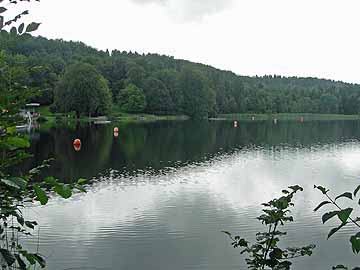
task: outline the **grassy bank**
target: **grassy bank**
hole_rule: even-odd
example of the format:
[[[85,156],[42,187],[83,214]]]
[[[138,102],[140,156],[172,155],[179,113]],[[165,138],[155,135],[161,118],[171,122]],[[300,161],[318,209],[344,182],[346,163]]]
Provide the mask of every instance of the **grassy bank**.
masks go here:
[[[143,114],[126,114],[128,115],[123,115],[115,117],[111,117],[112,120],[119,121],[152,121],[171,120],[187,120],[188,118],[187,116],[179,115],[161,115]]]
[[[172,120],[187,120],[189,117],[182,115],[164,115],[142,114],[132,114],[116,111],[115,111],[106,117],[106,118],[112,121],[130,122],[143,121],[151,121]],[[44,119],[48,122],[55,122],[59,120],[73,121],[78,120],[83,122],[94,121],[98,120],[103,118],[95,118],[97,117],[91,118],[83,116],[77,119],[74,113],[62,114],[64,113],[53,113],[49,111],[49,106],[43,106],[39,108],[39,111],[43,119]]]
[[[210,120],[227,120],[250,121],[254,120],[257,121],[264,121],[276,119],[280,121],[299,121],[303,118],[303,121],[317,121],[322,120],[326,121],[335,120],[360,120],[360,115],[327,114],[296,113],[280,113],[278,114],[221,114]],[[140,113],[142,114],[130,114],[114,110],[107,118],[112,121],[129,122],[154,121],[169,120],[186,120],[190,118],[183,115],[157,115]],[[38,109],[41,115],[47,122],[51,123],[62,120],[71,121],[77,120],[74,113],[65,114],[59,113],[51,113],[48,106],[43,106]],[[78,121],[85,122],[100,120],[96,118],[82,117]]]
[[[360,115],[353,115],[331,114],[322,114],[300,113],[282,113],[278,114],[222,114],[217,117],[223,119],[229,120],[250,121],[254,120],[259,121],[273,120],[275,119],[279,120],[294,121],[300,121],[302,117],[304,121],[315,121],[324,120],[328,121],[333,120],[360,120]]]

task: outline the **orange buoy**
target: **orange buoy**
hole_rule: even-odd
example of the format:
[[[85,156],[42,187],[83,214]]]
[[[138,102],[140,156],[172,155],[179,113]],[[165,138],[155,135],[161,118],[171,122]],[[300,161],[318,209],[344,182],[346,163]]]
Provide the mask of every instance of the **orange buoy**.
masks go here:
[[[117,138],[118,138],[119,134],[119,133],[114,131],[114,137]]]
[[[118,133],[119,131],[118,127],[114,127],[114,133]]]
[[[76,152],[79,152],[81,149],[81,144],[79,145],[75,145],[74,143],[73,147]]]
[[[76,139],[73,141],[73,145],[76,146],[81,146],[81,140],[80,139]]]

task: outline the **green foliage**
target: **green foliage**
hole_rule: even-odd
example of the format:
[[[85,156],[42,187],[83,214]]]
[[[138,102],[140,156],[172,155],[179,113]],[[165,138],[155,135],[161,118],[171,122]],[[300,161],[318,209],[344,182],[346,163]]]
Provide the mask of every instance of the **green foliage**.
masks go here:
[[[105,79],[91,64],[77,63],[68,68],[55,91],[55,106],[59,112],[67,113],[68,112],[75,111],[78,117],[82,114],[92,116],[96,116],[109,113],[112,105],[111,94]]]
[[[241,248],[241,254],[247,253],[249,257],[246,260],[249,269],[290,269],[292,264],[291,259],[303,256],[311,256],[315,245],[309,245],[304,247],[280,248],[280,237],[284,236],[288,233],[277,230],[280,226],[284,226],[288,222],[294,222],[293,217],[289,215],[290,213],[290,207],[294,206],[292,199],[296,192],[304,190],[299,186],[290,186],[288,190],[281,191],[284,195],[267,203],[261,204],[265,207],[262,211],[265,213],[256,218],[269,228],[264,232],[258,232],[256,235],[256,241],[254,244],[250,244],[246,239],[239,236],[233,237],[231,233],[224,231],[232,241],[231,245],[235,248]]]
[[[273,76],[253,77],[239,76],[231,72],[219,70],[212,67],[175,59],[171,57],[155,54],[142,55],[130,52],[122,52],[115,50],[109,53],[91,48],[80,42],[66,42],[62,40],[50,40],[40,37],[32,37],[28,35],[16,35],[0,32],[0,49],[15,61],[9,66],[19,66],[21,61],[26,68],[17,68],[17,73],[22,76],[28,86],[33,88],[39,93],[30,101],[50,105],[54,100],[54,90],[63,76],[64,69],[68,70],[71,65],[79,62],[93,65],[106,80],[113,97],[113,102],[117,104],[120,90],[125,89],[128,84],[134,84],[144,91],[147,101],[144,112],[166,114],[184,114],[197,118],[201,118],[218,114],[241,113],[314,113],[360,114],[360,85],[309,78]],[[26,31],[25,25],[19,30]]]
[[[315,185],[314,188],[319,190],[327,199],[327,200],[320,203],[313,211],[317,211],[326,205],[331,205],[337,209],[329,212],[324,213],[322,217],[322,222],[324,223],[336,217],[337,217],[340,222],[338,226],[331,229],[328,235],[328,239],[333,235],[346,226],[354,226],[359,231],[350,237],[350,242],[352,249],[355,254],[360,254],[360,217],[353,217],[351,216],[355,209],[351,207],[345,208],[341,207],[337,200],[339,199],[353,201],[356,197],[360,189],[360,185],[352,192],[346,192],[338,196],[333,199],[329,194],[329,190],[324,187]],[[337,266],[333,267],[333,269],[349,269],[341,264]],[[359,266],[352,269],[360,269]],[[360,201],[356,202],[359,207]]]
[[[118,100],[118,104],[121,110],[126,112],[135,113],[144,111],[144,110],[146,106],[146,99],[144,94],[142,90],[135,85],[134,84],[130,84],[124,89],[120,90],[119,95],[117,99]]]
[[[328,93],[324,93],[324,94],[320,96],[320,109],[322,113],[333,113],[337,114],[338,112],[338,102],[337,97],[333,95]]]
[[[146,112],[152,113],[163,114],[168,114],[173,111],[173,103],[169,92],[164,83],[156,78],[150,77],[144,81],[144,90],[146,97],[147,104],[146,108]]]
[[[209,83],[203,75],[195,70],[187,67],[182,70],[179,76],[179,88],[183,94],[184,99],[183,108],[184,113],[188,115],[193,118],[207,118],[214,110],[215,95],[213,91],[210,87]]]
[[[35,91],[25,85],[27,71],[26,67],[19,63],[13,61],[14,59],[3,53],[0,53],[0,154],[0,252],[2,259],[2,269],[27,269],[28,265],[33,265],[37,264],[42,267],[45,267],[45,262],[41,255],[37,253],[31,253],[23,248],[18,240],[20,235],[30,235],[37,225],[37,221],[25,220],[22,214],[26,203],[38,201],[43,205],[48,202],[48,192],[53,191],[61,196],[65,198],[69,198],[69,190],[76,188],[83,190],[82,186],[78,184],[74,185],[66,186],[66,193],[63,188],[58,190],[57,186],[64,186],[59,183],[36,182],[35,179],[38,175],[40,171],[48,166],[48,162],[44,162],[44,164],[20,175],[9,175],[9,168],[17,165],[31,156],[26,152],[30,145],[29,138],[25,136],[16,133],[16,127],[22,120],[18,113],[28,98],[34,95]]]
[[[19,176],[8,174],[10,168],[22,162],[30,156],[26,151],[30,145],[28,137],[16,133],[16,125],[22,120],[18,115],[18,111],[22,106],[26,100],[30,92],[22,84],[21,76],[16,76],[13,70],[8,69],[6,61],[1,61],[0,57],[0,68],[4,71],[0,74],[4,79],[4,83],[0,85],[0,91],[1,95],[0,102],[0,202],[0,252],[2,259],[2,269],[26,269],[28,265],[35,265],[36,263],[42,267],[45,267],[45,262],[41,255],[37,253],[31,253],[25,250],[20,244],[18,236],[23,235],[31,235],[31,231],[35,229],[37,221],[25,220],[22,214],[26,203],[37,201],[44,205],[48,200],[48,191],[52,190],[61,196],[69,197],[65,194],[56,190],[56,184],[50,185],[44,182],[36,183],[35,178],[42,168],[48,167],[47,161],[41,166]],[[71,185],[70,189],[81,187],[78,185]]]
[[[75,184],[69,185],[60,184],[57,180],[40,182],[36,180],[41,170],[49,166],[49,161],[45,161],[42,165],[20,175],[10,175],[8,170],[31,156],[26,152],[30,145],[29,138],[16,133],[16,127],[22,120],[19,114],[19,109],[23,107],[27,101],[35,95],[36,90],[27,86],[31,84],[29,68],[26,57],[19,55],[10,55],[0,50],[0,267],[5,270],[16,269],[25,270],[40,267],[45,269],[46,263],[42,255],[37,252],[33,253],[23,248],[21,244],[21,237],[30,235],[38,224],[34,221],[25,219],[23,215],[23,209],[30,203],[37,201],[44,205],[48,202],[49,192],[54,192],[64,198],[70,198],[73,189],[84,191],[82,184],[86,182],[82,180]],[[4,1],[0,0],[0,30],[4,30],[23,17],[28,11],[22,12],[13,19],[5,20],[3,15],[8,9],[1,6]],[[25,27],[25,23],[21,23],[18,28],[13,27],[9,30],[12,37],[24,33],[33,32],[39,27],[40,23],[31,23]],[[24,1],[8,0],[10,6]]]
[[[21,23],[18,27],[14,26],[12,26],[25,16],[29,14],[29,10],[25,10],[19,13],[15,16],[10,18],[6,17],[6,12],[9,11],[7,7],[3,6],[5,1],[6,2],[11,5],[20,4],[18,3],[25,2],[25,0],[20,0],[18,1],[14,0],[10,0],[6,1],[2,0],[1,2],[0,0],[0,31],[9,31],[13,35],[20,35],[36,31],[39,27],[40,23],[31,22],[31,23],[26,26],[26,29],[24,23]],[[32,0],[26,0],[26,2],[30,2]],[[34,1],[40,2],[40,0],[36,0]]]

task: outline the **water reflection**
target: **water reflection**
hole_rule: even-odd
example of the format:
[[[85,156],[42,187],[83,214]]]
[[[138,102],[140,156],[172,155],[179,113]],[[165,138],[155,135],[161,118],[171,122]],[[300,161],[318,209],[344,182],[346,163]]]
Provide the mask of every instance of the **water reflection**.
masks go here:
[[[93,125],[77,126],[72,128],[60,127],[40,132],[38,136],[33,139],[31,152],[35,153],[35,158],[27,163],[27,168],[39,164],[41,160],[51,157],[55,157],[56,161],[49,172],[67,181],[83,177],[91,178],[100,172],[105,173],[109,168],[129,171],[149,169],[161,170],[167,167],[175,167],[194,162],[199,162],[217,155],[240,149],[270,149],[275,153],[287,147],[295,148],[314,147],[325,144],[336,144],[340,142],[357,141],[360,135],[360,121],[351,121],[307,122],[303,123],[291,122],[279,122],[276,126],[271,122],[238,122],[238,128],[232,128],[232,122],[159,122],[143,124],[118,124],[119,130],[118,136],[114,137],[112,125],[100,126]],[[81,139],[82,147],[79,153],[74,152],[72,143],[75,138]]]
[[[261,122],[240,123],[237,129],[229,122],[195,123],[191,122],[165,122],[161,123],[119,125],[119,137],[114,139],[112,126],[88,126],[71,129],[54,129],[40,134],[40,140],[32,145],[37,161],[53,155],[58,159],[51,173],[66,179],[72,179],[80,176],[97,177],[87,194],[80,194],[68,202],[57,198],[45,207],[37,207],[31,210],[39,213],[41,250],[48,257],[50,269],[244,269],[245,265],[237,250],[233,250],[221,230],[243,233],[250,237],[262,227],[254,218],[262,211],[259,204],[272,198],[288,185],[299,184],[305,187],[305,192],[296,198],[294,213],[297,222],[289,226],[288,244],[300,245],[316,242],[318,246],[313,257],[298,260],[296,269],[330,269],[332,265],[340,263],[354,264],[358,261],[352,253],[346,237],[347,230],[342,231],[330,241],[325,240],[329,227],[333,224],[321,225],[320,216],[311,211],[322,198],[313,188],[314,183],[326,186],[338,192],[353,188],[359,181],[360,169],[359,122],[317,122],[305,123],[283,122],[274,123]],[[78,137],[83,141],[83,149],[77,153],[72,149],[71,141]],[[38,242],[34,239],[33,246]]]

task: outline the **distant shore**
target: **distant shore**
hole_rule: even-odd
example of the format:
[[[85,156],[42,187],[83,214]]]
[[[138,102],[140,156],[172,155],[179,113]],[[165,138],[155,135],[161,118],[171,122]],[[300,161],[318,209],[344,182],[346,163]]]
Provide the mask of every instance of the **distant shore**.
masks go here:
[[[326,121],[337,120],[360,120],[360,115],[354,115],[332,114],[323,114],[301,113],[281,113],[277,114],[220,114],[216,119],[232,120],[245,121],[257,121],[276,120],[281,121],[279,120],[294,121],[317,121],[322,120]]]
[[[75,114],[55,113],[50,112],[48,106],[44,106],[39,109],[42,119],[47,122],[54,122],[58,120],[65,120],[70,121],[74,120],[74,121],[78,120],[82,122],[97,121],[103,121],[108,120],[112,121],[129,122],[154,121],[169,120],[188,120],[189,117],[182,115],[158,115],[141,113],[135,114],[123,113],[115,112],[107,116],[97,117],[91,117],[83,116],[76,120]]]
[[[208,119],[214,121],[227,121],[231,120],[244,121],[267,121],[271,120],[284,121],[314,121],[349,120],[360,120],[360,115],[327,114],[297,113],[262,114],[238,113],[240,114],[219,114],[218,116]],[[67,121],[78,120],[83,122],[107,120],[125,122],[142,122],[151,121],[174,120],[189,120],[190,118],[184,115],[163,115],[147,114],[143,113],[133,114],[117,112],[110,115],[105,118],[103,117],[81,117],[76,119],[74,114],[51,113],[46,105],[39,110],[39,111],[43,120],[47,122],[53,122],[66,119]]]

